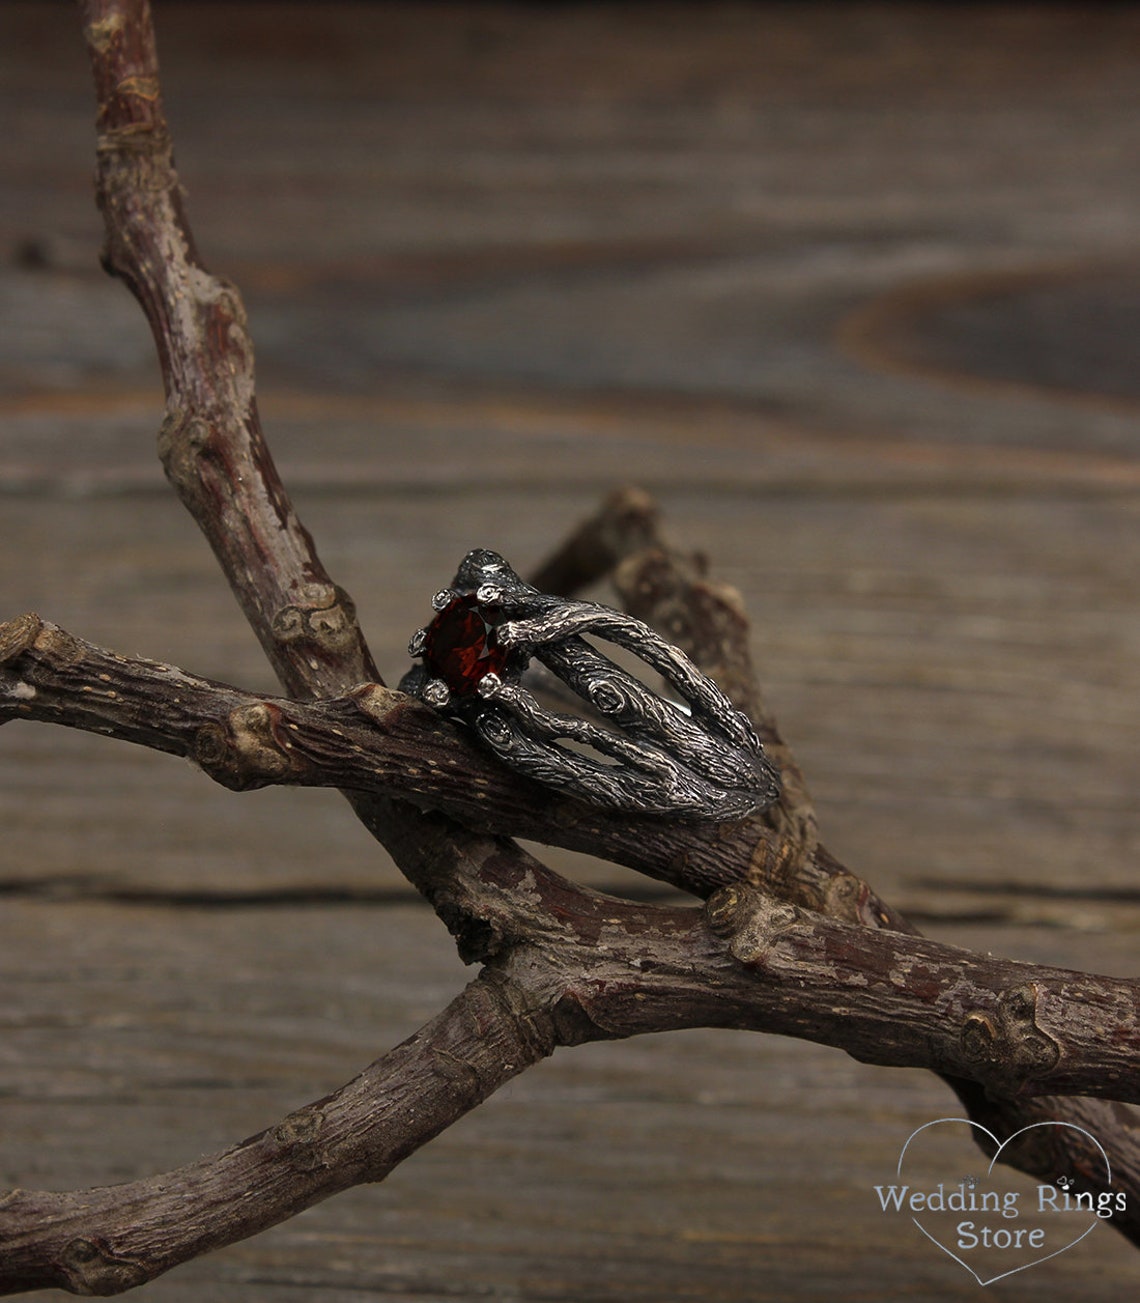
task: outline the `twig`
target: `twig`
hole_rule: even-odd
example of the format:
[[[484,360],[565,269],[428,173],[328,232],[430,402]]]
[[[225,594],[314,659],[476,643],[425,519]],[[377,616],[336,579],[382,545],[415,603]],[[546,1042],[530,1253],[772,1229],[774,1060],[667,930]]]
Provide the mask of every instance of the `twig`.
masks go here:
[[[656,504],[638,489],[624,489],[608,496],[597,514],[584,522],[541,571],[542,578],[553,574],[569,587],[596,582],[603,577],[598,559],[604,557],[614,570],[613,580],[631,612],[669,633],[753,719],[767,746],[783,767],[784,791],[781,801],[766,817],[776,837],[757,839],[745,878],[784,900],[805,905],[828,917],[918,935],[915,926],[875,895],[869,885],[836,860],[818,841],[814,812],[804,779],[764,697],[750,659],[746,619],[736,591],[708,582],[704,557],[680,553],[661,535]],[[1004,1142],[1040,1122],[1062,1121],[1070,1126],[1037,1128],[1002,1148],[1000,1161],[1050,1181],[1060,1172],[1074,1172],[1093,1195],[1104,1194],[1103,1164],[1083,1139],[1086,1132],[1096,1135],[1111,1151],[1115,1190],[1126,1194],[1128,1209],[1113,1226],[1140,1244],[1140,1123],[1125,1105],[1100,1100],[1053,1097],[1010,1099],[967,1078],[944,1071],[939,1073],[964,1104],[970,1116]]]
[[[162,105],[153,28],[148,0],[80,0],[98,102],[96,195],[106,223],[105,268],[129,285],[148,319],[159,356],[167,395],[167,412],[158,441],[165,472],[207,540],[287,693],[292,697],[333,697],[363,682],[382,683],[358,627],[351,597],[331,581],[283,486],[262,434],[254,391],[253,350],[239,293],[233,286],[207,272],[198,255],[185,212]],[[486,850],[476,835],[455,824],[445,838],[426,836],[419,812],[396,801],[354,793],[348,796],[362,821],[385,846],[406,875],[446,916],[451,929],[479,927],[476,919],[458,919],[453,903],[439,899],[439,854],[444,851],[464,863],[456,868],[476,878]],[[531,859],[519,850],[520,865]]]
[[[69,1194],[15,1190],[0,1199],[0,1293],[58,1287],[83,1295],[115,1294],[147,1282],[180,1263],[252,1235],[354,1184],[382,1180],[396,1165],[511,1078],[549,1053],[554,1044],[549,1021],[528,1015],[519,993],[502,979],[488,976],[471,983],[442,1013],[404,1043],[387,1053],[335,1094],[290,1114],[276,1125],[225,1151],[158,1177]]]
[[[261,696],[194,676],[179,668],[105,651],[29,614],[0,626],[0,717],[63,724],[191,759],[218,783],[237,792],[275,784],[333,787],[352,792],[354,801],[395,800],[446,815],[465,830],[522,838],[599,855],[701,897],[745,877],[774,835],[758,818],[728,828],[612,813],[559,795],[511,772],[477,746],[468,734],[416,700],[373,683],[360,684],[344,696],[316,702]],[[378,835],[387,840],[391,829],[378,828]]]
[[[0,628],[0,714],[86,727],[194,758],[217,780],[238,788],[273,782],[335,783],[456,935],[463,955],[488,967],[438,1018],[339,1092],[224,1154],[147,1182],[65,1194],[13,1192],[0,1201],[0,1290],[59,1285],[81,1292],[118,1292],[197,1254],[248,1235],[360,1180],[373,1180],[553,1046],[688,1026],[725,1026],[783,1032],[842,1047],[864,1060],[926,1067],[942,1073],[999,1139],[1043,1117],[1079,1120],[1107,1147],[1130,1210],[1111,1223],[1140,1243],[1140,1164],[1132,1115],[1096,1100],[1034,1099],[1045,1090],[1085,1091],[1117,1099],[1138,1099],[1137,984],[996,960],[926,941],[819,845],[807,790],[756,686],[740,602],[660,541],[653,504],[630,490],[615,498],[543,568],[542,587],[567,590],[613,573],[629,605],[691,651],[753,715],[784,762],[787,795],[775,816],[724,827],[650,825],[545,800],[479,754],[453,729],[379,683],[348,598],[326,574],[278,479],[259,427],[253,388],[252,351],[238,292],[203,269],[186,223],[162,110],[148,7],[143,0],[86,0],[83,5],[99,103],[99,197],[107,222],[106,263],[137,295],[155,334],[169,402],[159,446],[168,475],[204,532],[291,699],[253,697],[174,669],[107,654],[29,616]],[[566,882],[501,835],[507,831],[603,853],[709,899],[707,910],[654,908],[614,900]],[[1092,1190],[1101,1178],[1067,1129],[1011,1160],[1040,1176],[1071,1170]],[[764,885],[725,888],[726,875]]]
[[[784,902],[741,884],[714,893],[707,906],[714,931],[729,940],[728,955],[764,979],[743,986],[709,967],[712,952],[688,961],[693,982],[687,1006],[657,1005],[661,978],[643,982],[645,1006],[637,1031],[710,1022],[774,1030],[842,1047],[858,1059],[958,1073],[1006,1096],[1064,1092],[1134,1099],[1140,1077],[1139,984],[981,957],[900,932],[854,926]],[[442,799],[494,835],[517,829],[520,815],[508,799],[484,800],[494,765],[480,758],[468,769],[460,759],[448,775],[413,743],[391,748],[383,731],[363,722],[354,699],[316,703],[259,699],[164,666],[110,656],[28,618],[0,629],[0,713],[75,723],[196,758],[229,786],[297,784],[357,787],[365,793],[397,784],[423,801]],[[639,937],[685,914],[649,911],[592,895],[534,864],[529,868],[529,891],[513,891],[519,882],[505,863],[474,878],[444,873],[439,886],[462,884],[465,907],[500,938],[477,957],[510,963],[508,945],[539,943],[553,951],[570,946],[574,960],[558,972],[558,998],[574,985],[574,973],[599,966],[592,953],[597,909],[608,910],[607,923]],[[685,968],[668,949],[677,939],[663,933],[653,972]],[[604,946],[605,958],[631,962],[619,940]],[[608,1008],[599,1025],[615,1030],[614,1014]],[[461,796],[465,780],[477,786]]]

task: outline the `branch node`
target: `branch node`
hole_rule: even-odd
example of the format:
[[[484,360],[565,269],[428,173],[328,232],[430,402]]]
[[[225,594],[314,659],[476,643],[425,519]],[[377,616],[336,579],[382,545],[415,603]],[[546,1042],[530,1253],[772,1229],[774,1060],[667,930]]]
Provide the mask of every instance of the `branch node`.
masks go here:
[[[391,712],[399,705],[404,704],[411,706],[415,702],[404,694],[394,691],[380,684],[369,682],[359,685],[348,692],[347,696],[361,713],[375,724],[385,724]]]
[[[436,1072],[448,1082],[449,1091],[460,1098],[469,1098],[475,1103],[483,1096],[483,1087],[479,1072],[473,1064],[437,1046],[431,1051]]]
[[[730,952],[738,961],[752,967],[763,966],[768,955],[784,934],[804,920],[806,911],[744,885],[734,885],[717,891],[706,903],[706,918],[712,931],[729,941]]]
[[[966,1013],[960,1037],[963,1056],[979,1070],[989,1088],[1002,1095],[1015,1095],[1021,1092],[1030,1080],[1046,1076],[1055,1068],[1061,1057],[1061,1045],[1039,1027],[1036,1021],[1038,990],[1036,983],[1027,983],[1007,990],[1001,994],[993,1011],[976,1009]]]
[[[120,12],[113,12],[101,18],[93,19],[85,25],[85,37],[90,46],[101,55],[106,54],[115,38],[126,26],[126,17]]]
[[[280,728],[282,713],[278,706],[263,701],[237,707],[229,713],[225,726],[215,722],[204,724],[195,735],[195,760],[212,779],[232,790],[246,791],[284,780],[300,768],[289,755],[288,743],[282,739]]]
[[[752,893],[747,888],[735,885],[730,885],[715,892],[706,900],[705,909],[706,920],[710,929],[714,934],[726,939],[735,932],[747,916],[747,899]]]
[[[172,161],[173,155],[172,140],[165,128],[148,121],[126,121],[117,125],[105,127],[98,132],[96,142],[96,159],[101,168],[120,170],[140,192],[161,193],[178,184]],[[138,95],[137,88],[125,83],[123,100],[136,99],[148,105],[154,102],[146,96]],[[108,268],[104,265],[114,276],[122,275],[117,267]]]
[[[302,600],[280,608],[273,617],[272,630],[274,637],[284,644],[308,641],[335,653],[353,645],[356,638],[356,617],[355,606],[347,592],[334,584],[309,584],[302,589]]]
[[[51,661],[56,668],[65,668],[78,664],[84,659],[85,651],[80,641],[59,627],[49,623],[42,623],[33,641],[35,650]]]
[[[132,1259],[117,1257],[104,1245],[92,1239],[78,1237],[68,1242],[60,1255],[60,1265],[67,1277],[67,1288],[73,1293],[90,1296],[108,1296],[120,1293],[142,1284],[150,1279],[150,1275],[140,1263]]]
[[[822,887],[821,912],[831,919],[865,926],[869,921],[867,915],[868,908],[874,909],[877,900],[866,881],[845,869],[837,869],[827,877]],[[884,925],[884,917],[873,915],[871,921],[878,925]]]
[[[5,665],[16,659],[33,646],[44,627],[43,621],[34,613],[28,612],[0,624],[0,665]]]
[[[212,431],[210,424],[200,416],[189,417],[181,408],[171,407],[164,418],[157,435],[157,451],[166,476],[176,488],[184,491],[199,488],[198,461],[210,443]]]
[[[324,1129],[325,1115],[319,1108],[308,1108],[297,1111],[285,1118],[273,1131],[273,1138],[282,1148],[287,1161],[295,1170],[309,1172],[331,1165],[331,1156],[327,1147],[318,1143]]]

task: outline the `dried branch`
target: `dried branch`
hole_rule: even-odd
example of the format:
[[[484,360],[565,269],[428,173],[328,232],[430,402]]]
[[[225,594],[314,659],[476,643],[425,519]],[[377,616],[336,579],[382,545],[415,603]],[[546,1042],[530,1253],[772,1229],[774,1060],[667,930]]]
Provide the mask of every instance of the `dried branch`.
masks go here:
[[[740,884],[714,893],[707,908],[715,933],[731,940],[727,953],[764,980],[741,985],[741,973],[701,972],[709,956],[687,962],[716,998],[700,1017],[716,1024],[774,1030],[842,1047],[858,1059],[901,1066],[924,1066],[974,1079],[1004,1097],[1059,1092],[1137,1100],[1140,1077],[1140,984],[982,957],[907,934],[841,923]],[[428,804],[441,802],[492,835],[517,831],[521,815],[508,797],[514,778],[477,754],[469,769],[461,756],[436,763],[420,749],[415,733],[391,746],[384,715],[405,710],[431,715],[402,695],[369,685],[363,691],[391,698],[386,711],[360,712],[357,696],[317,704],[259,699],[164,666],[110,656],[32,618],[0,628],[0,715],[62,719],[195,759],[227,786],[301,785],[350,786],[373,793],[394,786]],[[469,883],[469,908],[516,944],[541,940],[545,947],[572,944],[575,962],[558,976],[562,988],[572,987],[575,973],[593,967],[595,897],[549,871],[532,872],[532,891],[512,896],[509,887],[492,911],[488,878]],[[631,913],[623,902],[607,901],[608,921],[636,934],[672,915]],[[665,1014],[648,1002],[636,1030],[682,1025],[671,998]],[[664,938],[653,971],[682,967]],[[558,835],[531,810],[524,818],[547,837]],[[620,938],[605,946],[605,956],[627,962]],[[482,951],[482,959],[507,958],[502,944]],[[707,999],[692,990],[686,1008],[706,1007]],[[659,976],[641,992],[647,998],[660,994]],[[608,1008],[600,1024],[615,1031],[614,1015]],[[497,800],[486,795],[495,784],[503,791]]]
[[[542,571],[571,586],[597,582],[599,556],[616,569],[615,583],[632,613],[664,630],[753,717],[768,747],[783,765],[784,793],[780,804],[765,816],[777,836],[757,839],[746,879],[782,900],[798,903],[831,918],[918,935],[918,929],[873,893],[869,885],[837,861],[817,839],[814,814],[803,777],[765,702],[749,657],[747,623],[736,591],[709,582],[704,558],[677,552],[659,532],[659,513],[645,494],[627,488],[610,495],[595,516],[584,522]],[[1036,1130],[1003,1146],[1000,1161],[1049,1181],[1060,1171],[1077,1173],[1085,1188],[1096,1196],[1106,1191],[1102,1163],[1081,1132],[1096,1134],[1111,1154],[1115,1191],[1127,1193],[1128,1211],[1111,1223],[1119,1232],[1140,1244],[1140,1120],[1122,1103],[1054,1096],[1012,1099],[973,1080],[944,1071],[940,1074],[975,1120],[1004,1142],[1037,1123],[1060,1120],[1071,1125]]]
[[[632,613],[665,631],[752,716],[766,744],[782,763],[785,789],[781,803],[766,816],[777,836],[756,841],[746,880],[783,900],[798,903],[825,916],[919,936],[918,928],[874,894],[869,885],[836,860],[817,839],[814,814],[803,777],[765,702],[749,658],[747,623],[736,591],[709,582],[703,557],[677,552],[659,532],[659,514],[651,500],[636,488],[610,494],[597,514],[584,522],[539,573],[573,588],[598,581],[602,563],[616,568],[615,583]],[[1127,1193],[1128,1211],[1111,1223],[1123,1235],[1140,1244],[1140,1120],[1122,1103],[1054,1096],[1011,1099],[966,1077],[940,1073],[972,1118],[1004,1142],[1040,1122],[1063,1121],[1070,1126],[1038,1129],[1002,1148],[1001,1162],[1050,1181],[1059,1171],[1074,1172],[1093,1195],[1104,1193],[1103,1163],[1082,1138],[1082,1130],[1096,1135],[1111,1154],[1115,1190]]]
[[[742,886],[717,893],[704,910],[656,908],[608,899],[548,876],[503,885],[513,916],[514,942],[446,1012],[339,1092],[223,1154],[162,1176],[107,1189],[60,1194],[14,1192],[0,1203],[0,1290],[59,1286],[81,1292],[114,1292],[134,1286],[191,1257],[256,1232],[353,1183],[373,1181],[520,1070],[562,1045],[696,1026],[719,1026],[796,1035],[841,1046],[862,1060],[970,1074],[1005,1096],[1059,1086],[1097,1089],[1140,1099],[1136,1026],[1140,984],[1092,980],[1083,975],[980,957],[911,937],[826,921]],[[1065,1171],[1082,1172],[1069,1149]]]
[[[190,759],[223,786],[239,792],[278,783],[348,789],[357,797],[394,798],[447,816],[472,831],[518,837],[600,855],[699,896],[746,877],[757,862],[773,858],[774,833],[758,818],[727,828],[612,813],[557,794],[510,771],[476,745],[470,734],[414,699],[373,683],[358,684],[345,696],[317,703],[265,697],[193,676],[177,667],[111,654],[29,614],[0,627],[0,717],[57,723],[129,741]]]
[[[200,525],[289,696],[261,698],[166,667],[101,651],[30,615],[0,626],[0,715],[83,727],[195,759],[215,780],[238,789],[273,783],[336,785],[456,935],[463,955],[488,967],[441,1015],[338,1092],[223,1154],[146,1181],[63,1195],[15,1191],[0,1200],[0,1291],[54,1286],[102,1294],[130,1288],[200,1253],[247,1236],[361,1180],[375,1180],[511,1077],[558,1046],[696,1025],[777,1031],[841,1047],[864,1061],[926,1067],[945,1075],[972,1112],[1001,1139],[1046,1116],[1078,1122],[1105,1144],[1130,1210],[1111,1223],[1140,1243],[1140,1148],[1132,1115],[1115,1103],[1038,1097],[1048,1090],[1139,1100],[1137,984],[983,957],[925,940],[819,844],[807,788],[763,701],[748,657],[746,621],[738,597],[708,581],[702,561],[677,554],[661,540],[653,504],[632,490],[616,496],[542,568],[540,586],[564,592],[612,574],[628,606],[692,654],[755,719],[785,767],[785,798],[772,815],[721,827],[628,819],[552,798],[494,764],[453,727],[379,682],[348,597],[327,575],[276,474],[256,416],[251,345],[238,292],[203,269],[187,226],[162,107],[146,0],[83,0],[99,106],[98,195],[107,223],[106,266],[134,290],[154,331],[169,402],[159,444],[167,474]],[[506,839],[506,833],[595,852],[709,899],[706,908],[663,909],[617,901],[567,882]],[[1042,1176],[1070,1170],[1095,1192],[1102,1177],[1068,1129],[1003,1156]]]
[[[192,1258],[254,1234],[354,1184],[382,1180],[396,1165],[507,1081],[549,1053],[553,1043],[549,1022],[530,1016],[518,992],[502,979],[487,976],[474,981],[436,1018],[333,1095],[294,1112],[274,1126],[223,1152],[158,1177],[74,1193],[13,1191],[0,1199],[0,1293],[57,1287],[79,1294],[109,1295],[133,1288]]]
[[[779,881],[784,895],[797,875],[808,866],[819,842],[815,813],[804,776],[790,747],[784,741],[751,662],[748,619],[738,592],[709,578],[707,560],[701,553],[685,554],[670,546],[662,533],[657,505],[640,489],[628,487],[609,494],[597,514],[585,521],[541,567],[532,581],[540,588],[568,594],[610,577],[627,611],[664,633],[719,685],[732,702],[752,719],[768,753],[782,772],[781,798],[761,816],[776,836],[759,845],[749,872],[750,880],[773,886]],[[809,892],[810,869],[801,885]]]
[[[167,475],[206,538],[287,693],[294,698],[333,696],[363,682],[382,683],[358,627],[351,597],[330,580],[278,474],[261,431],[254,391],[253,348],[238,290],[206,270],[197,253],[185,212],[162,105],[153,28],[148,0],[81,0],[85,35],[93,69],[98,108],[96,195],[106,224],[104,267],[127,284],[143,308],[155,340],[167,395],[167,410],[157,445]],[[348,796],[362,821],[383,844],[406,875],[446,916],[451,930],[479,928],[476,918],[458,918],[453,904],[439,898],[438,856],[443,846],[437,829],[427,837],[418,812],[399,803],[354,793]],[[456,871],[475,878],[488,851],[476,835],[456,824],[447,831],[446,850],[460,861]],[[520,866],[531,859],[518,850]]]

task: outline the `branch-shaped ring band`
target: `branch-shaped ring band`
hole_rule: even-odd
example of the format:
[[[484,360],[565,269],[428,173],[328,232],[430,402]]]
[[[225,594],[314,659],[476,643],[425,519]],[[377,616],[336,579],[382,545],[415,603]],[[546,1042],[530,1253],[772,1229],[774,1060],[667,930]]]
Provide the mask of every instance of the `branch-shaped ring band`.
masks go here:
[[[691,819],[724,820],[742,818],[773,803],[779,796],[779,775],[767,757],[751,723],[687,657],[641,621],[603,605],[546,595],[524,582],[498,553],[475,549],[462,560],[452,587],[434,595],[435,619],[412,637],[408,652],[421,661],[403,677],[401,689],[467,724],[504,763],[521,773],[589,803],[644,814],[666,814]],[[521,684],[521,677],[534,657],[581,697],[594,718],[547,711]],[[586,634],[626,649],[660,675],[682,701],[661,697],[586,641]]]

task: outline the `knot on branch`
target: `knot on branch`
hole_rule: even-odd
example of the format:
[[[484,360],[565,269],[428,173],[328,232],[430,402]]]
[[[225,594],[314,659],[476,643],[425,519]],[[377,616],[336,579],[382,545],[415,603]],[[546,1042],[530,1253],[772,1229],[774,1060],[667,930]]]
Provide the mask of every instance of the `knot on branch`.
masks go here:
[[[993,1011],[973,1010],[965,1015],[960,1038],[963,1056],[977,1069],[987,1085],[1000,1095],[1017,1094],[1030,1079],[1047,1075],[1057,1064],[1062,1053],[1059,1043],[1039,1028],[1036,1022],[1037,986],[1029,983],[1003,991]]]
[[[224,726],[218,723],[205,724],[198,730],[195,740],[195,760],[209,776],[230,790],[248,791],[281,781],[301,768],[290,755],[291,745],[285,734],[282,712],[278,706],[264,701],[235,708],[229,715]]]
[[[870,892],[868,884],[854,874],[841,868],[828,876],[821,887],[821,910],[830,918],[857,924],[864,923],[863,905]]]
[[[458,1099],[470,1102],[472,1106],[486,1096],[486,1091],[477,1067],[469,1060],[458,1056],[440,1047],[434,1047],[431,1052],[435,1073],[447,1083],[448,1092]]]
[[[283,1157],[296,1171],[309,1172],[332,1165],[333,1155],[331,1148],[320,1141],[325,1128],[325,1114],[318,1108],[306,1108],[289,1115],[271,1133],[273,1141],[281,1147]]]
[[[214,434],[209,423],[200,416],[192,416],[177,407],[168,410],[160,427],[157,438],[157,451],[165,473],[169,481],[183,493],[198,487],[198,465],[211,443]]]
[[[374,724],[385,724],[392,710],[398,706],[416,707],[419,703],[402,693],[394,691],[380,684],[368,682],[359,685],[350,690],[347,695],[354,705]]]
[[[96,142],[96,160],[101,169],[113,169],[122,174],[119,184],[131,187],[142,193],[160,194],[178,184],[173,165],[173,145],[171,136],[164,126],[153,122],[153,110],[158,102],[157,86],[141,78],[130,78],[116,86],[112,94],[126,109],[115,112],[116,125],[100,129]],[[136,116],[135,109],[143,111]]]
[[[78,640],[57,626],[43,621],[34,613],[26,613],[0,625],[0,665],[10,664],[29,651],[37,651],[56,668],[65,668],[76,664],[84,658],[84,649]]]
[[[355,606],[347,592],[333,584],[309,584],[302,589],[302,600],[279,609],[273,617],[272,626],[274,636],[284,644],[306,641],[314,643],[330,652],[337,652],[353,647],[357,632]]]
[[[729,942],[729,952],[740,962],[753,967],[763,967],[774,947],[808,917],[804,910],[743,884],[737,884],[719,890],[705,903],[706,919],[711,930]]]
[[[124,14],[115,11],[104,16],[92,19],[85,24],[85,36],[93,51],[100,56],[105,56],[116,39],[120,37],[128,22]]]
[[[34,613],[29,612],[0,624],[0,666],[9,664],[31,648],[44,627],[42,620]]]
[[[131,1258],[117,1256],[101,1241],[79,1237],[68,1242],[60,1255],[60,1266],[66,1276],[67,1288],[75,1294],[93,1296],[108,1296],[124,1292],[148,1281],[151,1275],[141,1263]]]

